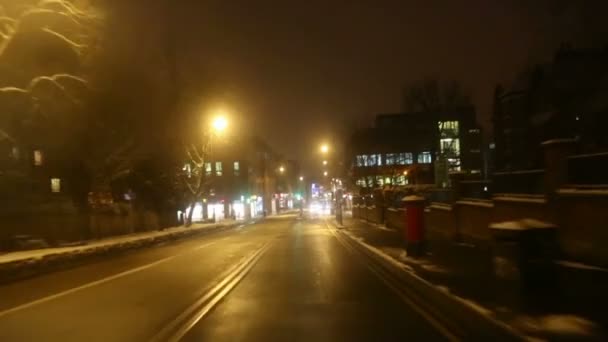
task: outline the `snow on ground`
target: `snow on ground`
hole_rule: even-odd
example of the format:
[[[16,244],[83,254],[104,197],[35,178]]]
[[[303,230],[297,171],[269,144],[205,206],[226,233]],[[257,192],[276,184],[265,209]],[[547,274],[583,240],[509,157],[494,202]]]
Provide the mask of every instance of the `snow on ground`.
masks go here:
[[[404,264],[405,261],[399,261],[388,253],[378,248],[368,244],[361,238],[348,231],[342,231],[352,239],[356,241],[375,254],[387,262],[407,271],[418,280],[428,286],[446,294],[455,300],[469,307],[483,315],[490,318],[494,316],[492,311],[471,300],[460,297],[452,293],[449,288],[439,285],[435,285],[415,274],[415,270],[410,266]],[[429,261],[418,260],[405,256],[408,262],[415,261],[422,264],[430,265]]]
[[[527,331],[534,332],[542,332],[554,334],[565,335],[591,336],[598,327],[592,322],[584,318],[573,315],[548,315],[546,316],[538,317],[522,316],[515,320],[515,325],[518,326]]]
[[[377,229],[386,231],[395,232],[395,230],[393,229],[388,228],[384,225],[382,225],[375,223],[364,221],[367,224],[372,227]]]
[[[420,266],[425,270],[429,272],[440,273],[447,274],[451,273],[451,271],[444,267],[439,265],[428,263],[430,264],[424,264]]]
[[[77,246],[50,248],[31,250],[13,252],[0,255],[0,264],[5,263],[29,259],[33,260],[42,258],[49,255],[68,253],[80,253],[84,251],[102,247],[106,247],[116,245],[157,238],[161,236],[177,234],[186,231],[209,229],[219,226],[227,226],[237,222],[233,220],[226,220],[219,223],[195,224],[189,227],[180,226],[168,228],[163,230],[143,232],[106,238],[87,242]]]
[[[343,230],[344,233],[348,235],[351,239],[356,241],[375,254],[380,257],[384,260],[393,265],[397,267],[405,270],[411,272],[415,271],[411,267],[400,262],[396,260],[391,256],[387,254],[381,250],[365,242],[365,240],[355,235],[350,232]]]
[[[608,269],[596,266],[588,265],[583,263],[561,260],[563,261],[557,261],[556,263],[562,266],[570,268],[586,270],[592,271],[596,271],[608,273]]]

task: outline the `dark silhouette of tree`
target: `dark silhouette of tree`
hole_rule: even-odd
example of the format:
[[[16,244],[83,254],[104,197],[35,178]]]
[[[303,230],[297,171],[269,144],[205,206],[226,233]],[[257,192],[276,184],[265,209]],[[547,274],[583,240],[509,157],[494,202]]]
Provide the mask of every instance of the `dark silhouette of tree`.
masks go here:
[[[432,152],[439,164],[444,164],[448,165],[448,172],[460,169],[460,159],[457,152],[458,130],[451,127],[446,127],[447,123],[442,118],[442,114],[473,106],[470,96],[457,81],[452,81],[442,82],[436,79],[428,78],[423,80],[415,82],[405,87],[403,93],[403,104],[405,112],[422,112],[436,116],[438,143]],[[440,142],[440,139],[443,139],[449,143]]]
[[[438,112],[451,110],[471,106],[471,100],[470,96],[462,87],[459,83],[455,81],[441,82],[435,79],[429,78],[423,80],[414,82],[404,87],[403,94],[403,109],[407,112]]]

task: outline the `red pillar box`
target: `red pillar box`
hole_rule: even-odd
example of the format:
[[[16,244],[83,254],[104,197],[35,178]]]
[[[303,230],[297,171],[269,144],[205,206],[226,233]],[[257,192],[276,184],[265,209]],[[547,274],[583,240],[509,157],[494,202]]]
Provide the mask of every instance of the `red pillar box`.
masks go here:
[[[414,256],[423,254],[424,250],[424,210],[425,198],[418,196],[407,196],[402,199],[406,213],[405,211],[405,239],[406,241],[408,254]]]

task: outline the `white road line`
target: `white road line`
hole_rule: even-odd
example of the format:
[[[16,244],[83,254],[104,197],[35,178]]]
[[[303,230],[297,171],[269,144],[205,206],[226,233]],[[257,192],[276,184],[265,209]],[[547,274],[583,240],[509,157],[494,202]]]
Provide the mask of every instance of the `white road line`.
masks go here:
[[[196,247],[188,252],[182,253],[167,257],[145,265],[141,266],[92,282],[42,298],[5,310],[0,312],[0,318],[15,312],[29,308],[46,302],[51,301],[82,290],[106,283],[119,278],[144,270],[168,261],[194,250],[198,250],[216,243],[226,238],[225,238],[210,242]]]
[[[325,225],[344,248],[351,253],[360,258],[359,261],[362,261],[365,267],[370,271],[402,300],[407,306],[415,311],[441,334],[450,341],[459,341],[459,338],[418,304],[413,301],[394,284],[394,282],[377,270],[377,266],[373,265],[371,261],[364,255],[348,242],[344,241],[342,236],[337,235],[341,234],[335,231],[326,220]],[[354,243],[358,243],[357,242],[350,240]],[[363,245],[362,248],[366,248]]]
[[[248,273],[255,265],[265,252],[269,249],[271,242],[267,242],[250,255],[239,262],[224,276],[222,276],[216,285],[205,293],[202,297],[194,302],[172,321],[151,338],[150,342],[168,341],[175,342],[180,340],[184,336],[202,319],[210,312],[213,307],[219,303]]]

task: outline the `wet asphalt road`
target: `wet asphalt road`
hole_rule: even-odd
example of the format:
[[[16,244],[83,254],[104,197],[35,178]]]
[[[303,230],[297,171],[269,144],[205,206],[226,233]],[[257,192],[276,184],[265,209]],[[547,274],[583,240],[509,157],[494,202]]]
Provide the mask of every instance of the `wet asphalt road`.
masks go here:
[[[300,220],[293,216],[268,218],[263,222],[205,236],[116,256],[105,260],[0,287],[0,341],[158,341],[169,340],[202,341],[439,341],[446,340],[431,324],[405,303],[362,262],[362,256],[353,254],[342,245],[322,220]]]

